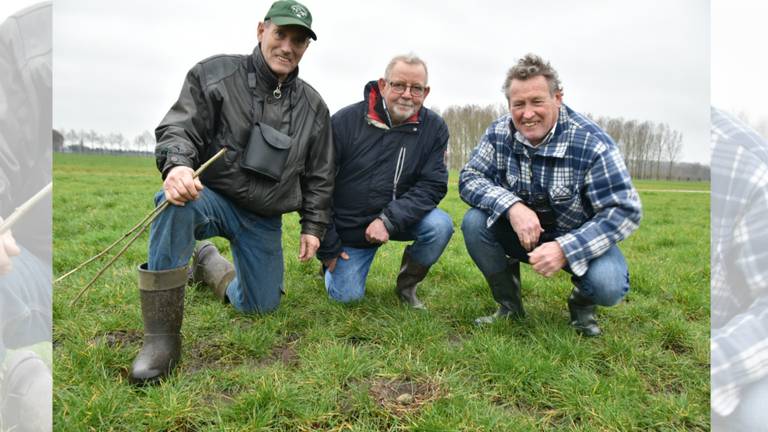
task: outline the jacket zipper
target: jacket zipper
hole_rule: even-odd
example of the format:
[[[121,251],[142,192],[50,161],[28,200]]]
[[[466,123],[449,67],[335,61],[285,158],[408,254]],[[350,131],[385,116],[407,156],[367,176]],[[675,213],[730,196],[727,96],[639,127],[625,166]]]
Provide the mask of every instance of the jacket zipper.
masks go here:
[[[403,143],[399,151],[393,183],[392,198],[393,201],[396,200],[396,195],[397,185],[401,176],[403,169],[406,151],[406,147]]]

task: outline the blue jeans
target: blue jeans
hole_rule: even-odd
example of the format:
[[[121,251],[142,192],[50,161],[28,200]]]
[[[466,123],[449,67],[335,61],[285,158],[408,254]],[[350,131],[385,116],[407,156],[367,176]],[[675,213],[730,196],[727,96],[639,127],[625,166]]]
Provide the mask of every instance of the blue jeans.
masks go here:
[[[365,283],[372,263],[379,246],[368,248],[354,248],[345,246],[341,249],[349,255],[349,259],[345,260],[341,258],[337,259],[336,266],[333,272],[325,270],[325,285],[330,298],[342,302],[349,302],[361,299],[365,293]],[[395,240],[416,240],[407,249],[412,259],[421,265],[428,267],[434,264],[439,258],[449,241],[453,233],[453,227],[452,220],[447,213],[439,209],[434,209],[418,223],[409,230],[405,236],[398,236]]]
[[[5,354],[6,348],[12,349],[26,346],[45,341],[51,342],[52,308],[52,293],[51,268],[22,246],[21,254],[11,258],[13,267],[12,272],[0,276],[0,367]]]
[[[226,294],[234,308],[242,312],[269,312],[279,307],[283,278],[283,260],[281,240],[282,217],[261,217],[237,206],[227,199],[207,187],[201,193],[198,199],[181,206],[170,205],[152,224],[150,233],[148,269],[153,271],[174,269],[187,265],[194,251],[195,241],[220,236],[229,239],[236,272],[236,276],[229,285]],[[162,191],[155,196],[155,204],[159,205],[165,199]]]
[[[506,218],[501,218],[489,228],[485,227],[489,214],[476,208],[470,208],[465,215],[462,224],[462,230],[467,249],[472,259],[486,278],[490,276],[504,271],[507,265],[507,256],[528,263],[528,252],[520,245],[520,241]],[[572,280],[582,293],[598,305],[609,306],[617,304],[629,290],[629,276],[626,262],[619,248],[615,244],[604,254],[590,262],[587,272],[581,277],[574,275],[567,266],[563,269],[572,274]],[[555,240],[545,237],[541,241]]]

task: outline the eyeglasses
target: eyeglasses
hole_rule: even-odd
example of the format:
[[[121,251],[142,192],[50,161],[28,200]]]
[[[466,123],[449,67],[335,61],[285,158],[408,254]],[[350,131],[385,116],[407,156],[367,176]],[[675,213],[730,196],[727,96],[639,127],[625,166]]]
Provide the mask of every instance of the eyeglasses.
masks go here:
[[[412,96],[418,97],[423,96],[426,90],[423,86],[417,84],[411,85],[401,82],[389,82],[393,92],[399,94],[403,94],[410,87],[410,92]]]
[[[305,48],[309,45],[310,41],[310,36],[302,33],[293,34],[289,35],[284,28],[276,25],[272,33],[275,40],[281,42],[287,39],[289,40],[292,46],[296,49],[300,49]]]

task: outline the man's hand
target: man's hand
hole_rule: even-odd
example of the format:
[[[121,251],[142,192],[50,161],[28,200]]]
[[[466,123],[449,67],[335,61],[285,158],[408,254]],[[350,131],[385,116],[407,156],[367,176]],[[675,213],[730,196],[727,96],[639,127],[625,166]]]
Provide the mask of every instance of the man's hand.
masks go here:
[[[182,206],[187,202],[199,198],[199,192],[203,190],[203,186],[199,179],[194,177],[194,169],[184,166],[176,166],[169,171],[163,184],[163,188],[166,200],[175,205]]]
[[[365,238],[369,243],[378,244],[383,244],[389,241],[389,233],[386,228],[382,220],[377,218],[370,223],[365,232]]]
[[[329,272],[333,273],[334,270],[336,266],[338,259],[340,258],[344,260],[348,260],[349,258],[348,254],[346,252],[342,251],[338,257],[326,260],[323,261],[324,266],[328,269]]]
[[[566,258],[559,244],[555,241],[550,241],[542,244],[529,253],[529,261],[534,271],[546,277],[550,277],[563,268],[567,263]]]
[[[12,264],[11,257],[20,255],[21,252],[12,235],[10,230],[0,235],[0,275],[4,275],[10,273],[12,269]],[[0,217],[0,223],[4,220]]]
[[[299,261],[305,262],[313,258],[320,245],[320,239],[314,235],[308,234],[301,234],[300,238],[300,242]]]
[[[540,235],[543,231],[536,213],[521,202],[517,202],[509,208],[507,213],[510,224],[517,235],[520,241],[521,246],[527,251],[531,251],[538,243]]]

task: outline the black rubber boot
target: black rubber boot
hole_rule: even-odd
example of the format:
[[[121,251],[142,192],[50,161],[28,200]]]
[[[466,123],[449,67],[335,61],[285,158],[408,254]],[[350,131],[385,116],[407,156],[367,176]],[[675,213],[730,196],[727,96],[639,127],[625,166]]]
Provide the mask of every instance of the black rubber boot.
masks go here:
[[[222,256],[214,244],[208,241],[202,241],[197,246],[193,255],[191,271],[191,281],[194,283],[200,283],[212,290],[216,297],[227,304],[226,289],[235,276],[235,266]]]
[[[494,298],[499,305],[499,307],[493,315],[480,317],[475,320],[475,323],[479,325],[489,324],[499,319],[519,319],[524,317],[525,313],[522,302],[521,293],[520,264],[518,260],[510,260],[506,269],[502,272],[490,276],[486,278]]]
[[[13,352],[6,360],[5,367],[0,363],[0,430],[21,432],[30,431],[50,431],[52,423],[52,376],[51,371],[44,361],[36,354],[30,351],[22,350]]]
[[[129,379],[132,383],[139,384],[151,383],[168,375],[181,358],[181,336],[180,332],[183,318],[184,291],[188,275],[186,266],[170,270],[160,271],[148,271],[146,262],[139,267],[139,285],[144,326],[144,339],[143,346],[133,363]]]
[[[405,248],[402,258],[400,271],[396,283],[395,292],[400,300],[415,309],[425,310],[426,306],[422,303],[416,295],[417,284],[425,278],[428,272],[430,267],[421,265],[413,260],[409,252],[410,246]]]
[[[596,305],[579,291],[578,287],[574,287],[572,292],[567,301],[570,314],[570,325],[573,326],[578,333],[584,336],[591,337],[597,336],[602,333],[597,324],[596,315]]]

